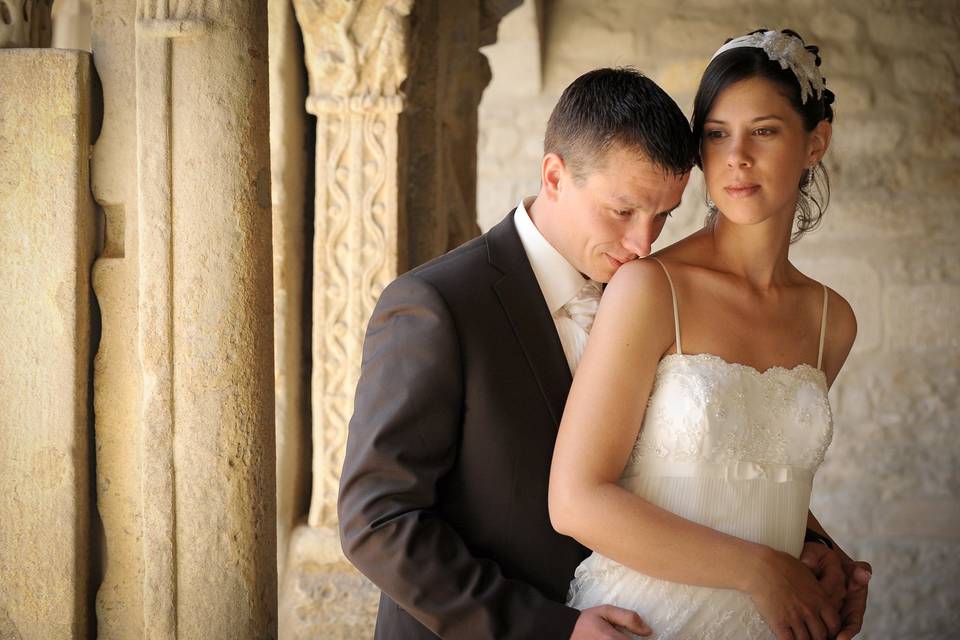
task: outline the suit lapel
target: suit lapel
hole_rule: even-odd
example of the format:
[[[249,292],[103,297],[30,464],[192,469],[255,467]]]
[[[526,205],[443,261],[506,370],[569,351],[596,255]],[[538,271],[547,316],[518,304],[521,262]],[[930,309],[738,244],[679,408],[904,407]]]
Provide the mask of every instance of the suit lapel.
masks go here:
[[[491,229],[487,235],[488,256],[490,263],[502,273],[503,277],[494,284],[494,289],[514,330],[519,344],[525,355],[557,425],[560,421],[572,378],[554,322],[516,230],[512,211],[507,217]]]

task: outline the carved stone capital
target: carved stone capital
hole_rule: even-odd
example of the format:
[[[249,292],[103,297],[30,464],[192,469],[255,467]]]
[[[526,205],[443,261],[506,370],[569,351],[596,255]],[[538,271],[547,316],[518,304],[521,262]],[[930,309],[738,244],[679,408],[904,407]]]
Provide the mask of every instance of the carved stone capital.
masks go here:
[[[381,102],[380,98],[401,97],[400,87],[407,76],[407,39],[408,19],[414,0],[293,0],[297,18],[303,32],[306,61],[309,73],[311,102],[320,112],[334,111],[381,111],[386,104],[388,111],[398,111],[395,101]],[[351,100],[345,110],[338,99],[361,97],[360,102]]]
[[[222,0],[139,0],[137,8],[137,20],[136,24],[137,34],[141,36],[170,39],[194,36],[209,31],[214,25],[212,18],[223,13]]]
[[[306,103],[306,110],[313,115],[329,114],[364,113],[370,114],[382,113],[399,114],[403,108],[403,99],[399,96],[366,95],[340,96],[320,95],[322,96],[308,96]]]

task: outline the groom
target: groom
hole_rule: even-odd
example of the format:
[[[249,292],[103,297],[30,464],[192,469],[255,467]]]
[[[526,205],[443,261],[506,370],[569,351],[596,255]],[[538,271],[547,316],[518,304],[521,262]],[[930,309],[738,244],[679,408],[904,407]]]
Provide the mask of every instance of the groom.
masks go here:
[[[685,117],[671,98],[649,79],[629,69],[599,69],[581,76],[565,90],[548,121],[539,195],[524,200],[489,232],[398,278],[383,291],[368,327],[340,489],[339,510],[342,545],[347,557],[382,590],[376,633],[378,639],[628,638],[623,630],[644,635],[650,633],[637,614],[611,606],[578,611],[562,604],[574,570],[588,553],[579,543],[552,530],[547,511],[547,482],[556,434],[574,368],[597,304],[599,289],[623,263],[648,254],[670,212],[678,206],[696,153]],[[837,555],[820,545],[807,544],[824,580],[842,581]]]

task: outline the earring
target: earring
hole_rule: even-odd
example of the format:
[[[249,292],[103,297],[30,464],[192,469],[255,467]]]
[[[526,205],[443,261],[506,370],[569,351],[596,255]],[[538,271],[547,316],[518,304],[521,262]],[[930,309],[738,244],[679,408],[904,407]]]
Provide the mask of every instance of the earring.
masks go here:
[[[706,202],[708,213],[708,215],[714,215],[718,213],[718,208],[715,203],[712,199],[708,193],[706,196]]]
[[[799,188],[803,191],[809,187],[813,180],[814,167],[809,167],[805,169],[801,177]]]

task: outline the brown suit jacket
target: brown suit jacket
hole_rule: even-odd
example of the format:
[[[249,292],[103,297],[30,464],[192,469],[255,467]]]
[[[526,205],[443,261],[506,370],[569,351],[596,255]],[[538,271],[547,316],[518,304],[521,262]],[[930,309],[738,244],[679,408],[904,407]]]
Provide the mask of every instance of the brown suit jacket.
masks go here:
[[[553,531],[547,512],[548,476],[557,429],[572,378],[554,324],[514,226],[513,212],[486,234],[398,278],[383,291],[369,324],[363,348],[362,370],[349,432],[338,505],[343,552],[382,592],[375,638],[404,640],[426,638],[478,639],[569,638],[579,612],[562,604],[574,569],[587,552],[574,540]]]

